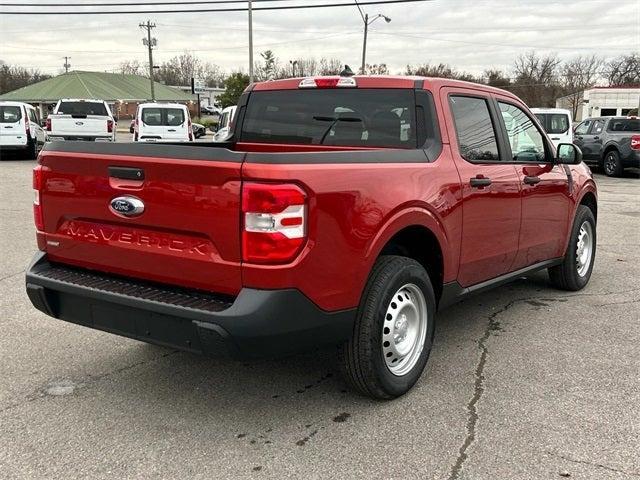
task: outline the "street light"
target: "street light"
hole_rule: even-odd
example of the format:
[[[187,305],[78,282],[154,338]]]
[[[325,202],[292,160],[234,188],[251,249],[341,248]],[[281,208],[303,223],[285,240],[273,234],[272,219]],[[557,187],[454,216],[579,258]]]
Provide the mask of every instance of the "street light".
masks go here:
[[[378,19],[383,18],[387,24],[391,22],[391,18],[387,16],[382,14],[378,14],[370,19],[368,14],[364,14],[361,9],[356,0],[356,4],[358,8],[364,23],[364,38],[363,43],[362,62],[360,74],[365,74],[366,58],[366,51],[368,30],[368,26],[375,22]]]

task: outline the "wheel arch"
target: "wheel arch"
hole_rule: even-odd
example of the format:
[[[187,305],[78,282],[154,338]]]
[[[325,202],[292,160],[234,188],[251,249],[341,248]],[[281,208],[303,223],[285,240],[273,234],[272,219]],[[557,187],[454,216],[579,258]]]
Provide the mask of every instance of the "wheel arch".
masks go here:
[[[368,252],[369,270],[380,255],[400,255],[412,258],[420,263],[430,276],[437,301],[441,296],[443,287],[451,261],[446,234],[441,224],[432,213],[421,209],[413,209],[396,217],[385,226],[383,233],[376,238]]]

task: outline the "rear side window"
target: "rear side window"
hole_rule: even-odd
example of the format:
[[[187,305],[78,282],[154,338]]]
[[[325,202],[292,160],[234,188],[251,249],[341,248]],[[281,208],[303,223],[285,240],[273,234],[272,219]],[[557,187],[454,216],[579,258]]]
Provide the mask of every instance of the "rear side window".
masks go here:
[[[640,119],[614,119],[609,122],[608,130],[614,132],[640,132]]]
[[[317,145],[352,146],[417,149],[416,130],[415,96],[413,89],[315,89],[309,90],[260,91],[251,94],[247,107],[239,140],[247,142]]]
[[[21,108],[18,106],[10,106],[6,105],[4,106],[0,106],[0,123],[14,123],[19,121],[22,117]]]
[[[499,161],[499,153],[497,144],[496,135],[486,99],[466,96],[450,96],[450,103],[457,134],[460,152],[463,158],[470,161]]]
[[[185,115],[184,110],[177,108],[144,108],[142,111],[142,121],[145,125],[152,126],[179,126],[183,124],[185,120]]]
[[[569,129],[569,119],[566,114],[558,113],[537,113],[536,116],[537,117],[547,133],[554,134],[561,134],[566,133]]]
[[[103,103],[95,102],[86,102],[74,101],[68,102],[61,102],[57,112],[59,114],[66,114],[80,116],[93,115],[106,116],[108,115],[106,107]]]

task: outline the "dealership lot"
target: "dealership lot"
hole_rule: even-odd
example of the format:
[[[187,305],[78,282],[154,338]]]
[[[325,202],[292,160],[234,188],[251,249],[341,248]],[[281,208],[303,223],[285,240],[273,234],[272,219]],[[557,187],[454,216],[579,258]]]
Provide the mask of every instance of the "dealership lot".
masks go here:
[[[640,323],[640,293],[637,287],[640,257],[640,182],[634,172],[613,180],[597,174],[600,197],[597,261],[590,285],[578,294],[551,290],[540,273],[454,306],[439,315],[434,350],[422,379],[408,395],[393,402],[374,402],[347,391],[327,352],[285,359],[248,362],[211,359],[152,346],[51,319],[32,308],[24,292],[24,270],[36,248],[31,213],[31,161],[0,162],[1,295],[0,380],[0,478],[300,478],[561,478],[623,479],[640,477]]]

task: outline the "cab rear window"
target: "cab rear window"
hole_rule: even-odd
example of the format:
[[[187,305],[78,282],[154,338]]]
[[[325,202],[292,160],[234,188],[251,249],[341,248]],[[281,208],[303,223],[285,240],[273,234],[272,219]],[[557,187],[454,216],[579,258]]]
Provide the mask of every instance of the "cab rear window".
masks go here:
[[[107,116],[108,113],[104,104],[97,102],[66,101],[65,102],[61,102],[57,110],[57,114],[66,114],[74,116],[85,116],[90,115]]]
[[[19,121],[22,117],[21,108],[18,106],[12,106],[6,105],[4,106],[0,106],[0,123],[14,123]]]
[[[250,96],[240,133],[240,141],[247,142],[313,145],[348,146],[394,148],[416,148],[416,115],[414,90],[406,89],[320,89],[316,90],[255,91]]]

